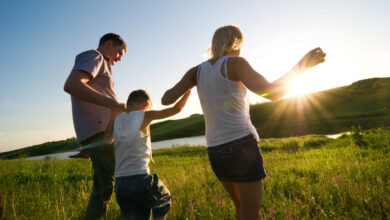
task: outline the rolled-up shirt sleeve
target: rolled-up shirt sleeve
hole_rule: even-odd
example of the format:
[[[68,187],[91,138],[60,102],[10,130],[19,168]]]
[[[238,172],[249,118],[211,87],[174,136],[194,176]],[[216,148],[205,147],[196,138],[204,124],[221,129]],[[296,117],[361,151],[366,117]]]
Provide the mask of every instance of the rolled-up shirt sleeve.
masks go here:
[[[76,56],[75,63],[74,67],[73,67],[72,71],[77,71],[75,70],[82,71],[86,72],[90,74],[94,79],[98,73],[100,69],[103,64],[103,57],[101,54],[94,50],[90,50],[90,51],[83,52]]]

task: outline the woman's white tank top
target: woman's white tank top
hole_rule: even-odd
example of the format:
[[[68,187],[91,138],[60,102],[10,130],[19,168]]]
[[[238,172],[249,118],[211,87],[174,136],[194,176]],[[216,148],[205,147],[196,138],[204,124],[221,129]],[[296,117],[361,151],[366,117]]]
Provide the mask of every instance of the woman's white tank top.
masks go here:
[[[249,110],[249,97],[247,93],[247,88],[240,82],[232,81],[228,79],[227,61],[229,56],[220,57],[213,65],[207,61],[200,64],[198,68],[197,79],[197,90],[204,115],[206,128],[206,139],[208,147],[212,147],[233,141],[253,133],[254,138],[259,140],[258,134],[250,119]],[[225,77],[221,73],[221,66],[225,65]]]

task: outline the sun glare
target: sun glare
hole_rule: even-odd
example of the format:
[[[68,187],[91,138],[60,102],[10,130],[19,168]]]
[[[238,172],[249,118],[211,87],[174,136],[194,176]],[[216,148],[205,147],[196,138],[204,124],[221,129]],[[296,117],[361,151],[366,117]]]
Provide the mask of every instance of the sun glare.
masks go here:
[[[334,84],[333,86],[331,81],[325,81],[318,78],[318,75],[311,75],[307,74],[309,75],[303,75],[294,79],[291,83],[289,92],[283,97],[286,98],[303,96],[307,94],[324,90],[336,87]],[[257,104],[269,101],[254,93],[250,92],[249,94],[250,96],[251,104]]]
[[[317,81],[314,79],[310,79],[310,77],[306,77],[303,76],[295,78],[291,83],[289,92],[283,97],[287,98],[300,96],[321,90],[320,87],[322,88],[323,87],[319,85],[318,79]],[[268,101],[267,100],[254,93],[250,92],[250,99],[252,104],[258,104],[264,102]]]
[[[315,74],[305,74],[301,76],[296,78],[291,82],[290,86],[290,90],[286,95],[285,97],[294,97],[303,95],[327,89],[335,87],[331,85],[331,82],[322,81],[318,79]]]
[[[292,81],[290,85],[290,90],[286,95],[285,97],[291,97],[300,96],[311,92],[314,91],[313,84],[307,80],[301,79],[304,77],[299,77],[293,80]]]

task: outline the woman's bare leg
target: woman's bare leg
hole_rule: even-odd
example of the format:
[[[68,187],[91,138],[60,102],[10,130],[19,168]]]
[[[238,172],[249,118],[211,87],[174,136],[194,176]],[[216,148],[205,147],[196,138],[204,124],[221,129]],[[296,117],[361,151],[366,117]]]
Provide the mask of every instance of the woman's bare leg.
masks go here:
[[[242,208],[240,196],[237,183],[233,182],[224,181],[220,181],[224,187],[228,192],[234,203],[236,211],[236,219],[238,220],[242,220],[241,213],[241,206]]]
[[[263,189],[262,180],[258,180],[260,181],[246,182],[238,182],[234,184],[237,184],[238,191],[241,203],[241,209],[242,219],[245,220],[259,220],[260,218],[260,211],[262,199],[262,193]]]

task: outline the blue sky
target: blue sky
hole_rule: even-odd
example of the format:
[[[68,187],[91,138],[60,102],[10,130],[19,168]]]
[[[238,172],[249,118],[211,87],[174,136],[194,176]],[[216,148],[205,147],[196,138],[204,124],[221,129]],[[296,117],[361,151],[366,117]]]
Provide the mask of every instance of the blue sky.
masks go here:
[[[174,85],[190,67],[194,66],[205,60],[204,53],[209,45],[215,29],[223,25],[231,24],[238,25],[243,31],[246,38],[242,55],[249,61],[256,70],[272,82],[286,72],[310,49],[321,46],[327,54],[327,62],[306,72],[296,84],[295,93],[315,91],[349,84],[360,79],[390,76],[390,14],[390,1],[384,1],[232,1],[117,1],[113,4],[107,1],[6,1],[0,1],[0,20],[1,36],[0,64],[2,67],[0,85],[0,152],[49,141],[65,139],[74,136],[69,95],[63,92],[63,85],[71,69],[77,54],[88,49],[96,49],[100,36],[111,31],[120,34],[128,44],[128,50],[121,61],[112,68],[117,96],[120,101],[125,102],[130,91],[137,89],[145,89],[150,93],[155,109],[161,109],[160,99],[164,91]],[[195,90],[187,106],[176,118],[185,117],[201,111]],[[264,101],[252,94],[251,98],[253,103]]]

